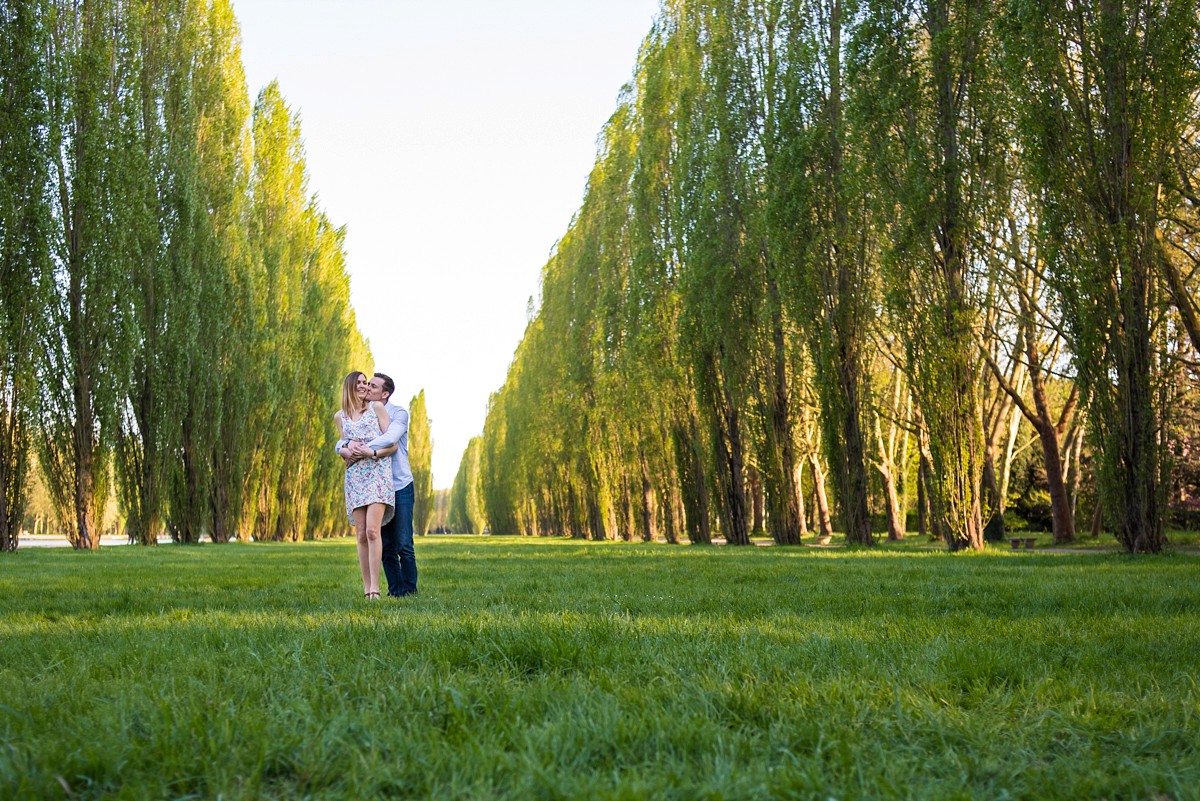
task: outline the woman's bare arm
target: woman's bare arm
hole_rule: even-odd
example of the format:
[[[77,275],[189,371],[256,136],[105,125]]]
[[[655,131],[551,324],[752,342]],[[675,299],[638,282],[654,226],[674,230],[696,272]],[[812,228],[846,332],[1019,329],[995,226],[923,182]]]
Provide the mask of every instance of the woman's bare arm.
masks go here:
[[[383,403],[375,400],[372,405],[377,417],[380,431],[381,433],[386,431],[390,425],[390,418]]]

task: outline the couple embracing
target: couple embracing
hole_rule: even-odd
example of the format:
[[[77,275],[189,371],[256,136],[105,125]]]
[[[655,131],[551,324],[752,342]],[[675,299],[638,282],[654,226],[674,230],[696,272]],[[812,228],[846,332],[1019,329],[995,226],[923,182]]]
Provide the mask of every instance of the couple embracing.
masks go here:
[[[393,380],[380,372],[368,379],[363,372],[353,371],[343,381],[341,408],[335,415],[338,432],[337,452],[346,463],[345,490],[347,515],[355,531],[365,599],[379,599],[380,566],[387,579],[388,596],[399,597],[415,594],[417,590],[417,571],[413,541],[414,486],[408,455],[408,411],[389,400],[396,389]]]

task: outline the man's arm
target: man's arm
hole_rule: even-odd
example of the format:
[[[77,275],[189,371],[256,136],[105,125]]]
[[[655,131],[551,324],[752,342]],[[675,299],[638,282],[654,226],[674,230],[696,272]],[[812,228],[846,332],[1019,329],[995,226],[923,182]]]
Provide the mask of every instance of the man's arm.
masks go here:
[[[335,420],[338,432],[339,439],[335,442],[335,452],[344,460],[347,467],[358,461],[360,457],[354,454],[350,448],[351,440],[344,438],[344,430],[342,412],[338,411],[335,415]]]
[[[408,412],[402,408],[398,408],[386,431],[368,443],[366,447],[377,450],[397,444],[402,436],[407,433],[409,417]]]

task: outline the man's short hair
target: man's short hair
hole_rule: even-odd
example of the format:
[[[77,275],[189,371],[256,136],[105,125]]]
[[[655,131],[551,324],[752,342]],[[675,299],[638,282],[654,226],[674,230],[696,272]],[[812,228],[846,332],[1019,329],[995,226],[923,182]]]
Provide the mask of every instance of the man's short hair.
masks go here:
[[[374,377],[381,379],[384,393],[389,397],[394,394],[395,388],[394,382],[388,375],[377,372],[374,373]]]

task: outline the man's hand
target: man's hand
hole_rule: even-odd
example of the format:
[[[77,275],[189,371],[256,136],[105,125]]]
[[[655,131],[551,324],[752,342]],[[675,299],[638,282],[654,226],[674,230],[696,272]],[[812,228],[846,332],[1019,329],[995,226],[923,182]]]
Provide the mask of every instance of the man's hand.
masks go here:
[[[347,468],[359,461],[362,457],[355,454],[351,448],[346,447],[339,449],[338,453],[343,459]]]
[[[374,456],[372,449],[362,442],[352,442],[350,446],[351,453],[359,459],[368,458],[373,458]]]

